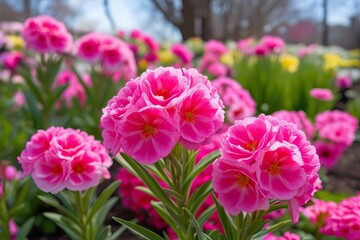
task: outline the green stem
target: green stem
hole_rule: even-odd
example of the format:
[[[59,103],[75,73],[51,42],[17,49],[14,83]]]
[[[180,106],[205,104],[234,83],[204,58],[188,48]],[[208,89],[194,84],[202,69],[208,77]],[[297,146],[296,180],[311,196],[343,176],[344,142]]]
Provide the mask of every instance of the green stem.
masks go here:
[[[78,216],[80,219],[80,228],[83,235],[81,236],[81,240],[91,240],[91,232],[88,230],[91,230],[92,226],[90,225],[92,225],[91,221],[88,221],[86,212],[85,208],[84,208],[86,204],[84,204],[83,199],[82,193],[80,191],[76,191],[75,194],[75,207],[77,211],[78,215]]]

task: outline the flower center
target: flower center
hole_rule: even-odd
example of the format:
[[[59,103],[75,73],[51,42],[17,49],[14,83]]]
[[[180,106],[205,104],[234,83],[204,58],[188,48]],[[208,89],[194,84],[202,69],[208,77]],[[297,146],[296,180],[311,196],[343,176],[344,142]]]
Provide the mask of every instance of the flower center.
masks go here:
[[[185,112],[185,121],[189,122],[193,122],[195,121],[195,117],[196,117],[193,111],[187,111],[189,112]]]
[[[79,174],[84,172],[85,170],[85,166],[84,166],[80,164],[76,164],[73,168],[73,170],[74,172]]]
[[[147,138],[155,135],[156,134],[156,130],[152,125],[148,124],[147,123],[144,127],[143,131],[142,133],[145,138]]]
[[[243,188],[244,188],[248,185],[249,179],[246,175],[242,174],[241,174],[237,176],[237,185]]]
[[[62,173],[62,167],[59,165],[57,165],[52,168],[52,172],[54,175],[58,175]]]
[[[274,176],[276,176],[280,175],[281,169],[278,163],[274,163],[270,165],[268,169],[269,173]]]
[[[250,151],[255,151],[258,145],[258,142],[256,141],[250,141],[250,142],[246,144],[245,149],[249,150]]]
[[[165,99],[168,99],[170,96],[169,91],[164,89],[157,89],[155,93],[156,96],[161,96]]]

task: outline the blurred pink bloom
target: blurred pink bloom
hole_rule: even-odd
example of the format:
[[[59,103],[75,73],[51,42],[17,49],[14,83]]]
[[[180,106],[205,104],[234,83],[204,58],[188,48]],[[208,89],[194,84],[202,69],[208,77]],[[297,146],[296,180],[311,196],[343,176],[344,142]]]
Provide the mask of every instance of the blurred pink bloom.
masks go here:
[[[23,106],[25,104],[26,100],[24,95],[23,92],[19,91],[18,91],[14,94],[13,98],[14,100],[14,104],[16,108]]]
[[[240,84],[234,80],[230,78],[224,77],[220,77],[212,81],[212,85],[217,89],[220,96],[222,100],[224,105],[228,108],[226,115],[230,123],[232,123],[236,120],[240,120],[254,115],[256,112],[256,103],[253,99],[248,91],[242,88]]]
[[[228,72],[228,68],[223,64],[217,61],[212,63],[208,66],[207,71],[212,75],[218,77],[224,77],[226,76]]]
[[[49,16],[42,15],[37,17],[28,18],[25,22],[22,30],[21,35],[25,42],[28,48],[40,53],[60,53],[69,52],[72,46],[72,35],[68,31],[63,23]]]
[[[183,44],[173,44],[171,47],[171,52],[175,55],[180,59],[180,67],[189,67],[191,66],[191,62],[193,57],[193,53]]]
[[[272,113],[273,114],[271,115],[282,120],[285,120],[292,123],[296,124],[299,129],[303,131],[306,135],[307,139],[312,139],[315,130],[313,125],[309,119],[307,117],[305,112],[301,111],[292,111],[282,110]]]
[[[355,133],[358,126],[358,122],[356,118],[348,113],[338,110],[334,110],[332,111],[327,111],[320,113],[316,116],[315,123],[316,130],[318,131],[319,135],[322,139],[326,139],[338,144],[344,144],[347,146],[351,145],[355,138]]]
[[[19,65],[23,58],[23,56],[22,52],[19,52],[15,51],[13,52],[9,52],[5,53],[1,56],[3,65],[7,68],[11,70],[15,70],[18,65]]]
[[[204,47],[205,53],[203,54],[211,54],[218,57],[227,52],[227,48],[225,44],[224,43],[217,40],[211,40],[206,43],[205,43]]]
[[[242,39],[238,41],[236,45],[237,49],[239,49],[241,53],[245,54],[246,55],[252,55],[254,50],[254,46],[255,40],[254,38],[245,38],[247,39]]]
[[[266,45],[265,45],[261,43],[259,44],[254,47],[254,51],[253,51],[255,55],[260,56],[265,56],[271,53],[271,52]]]
[[[19,230],[19,228],[15,222],[14,219],[11,219],[9,222],[9,228],[10,234],[13,238],[13,236],[15,237]],[[13,239],[12,237],[11,239]]]
[[[1,183],[0,184],[0,199],[2,197],[3,193],[3,187]]]
[[[135,29],[131,31],[130,36],[131,38],[136,39],[142,37],[143,34],[142,33],[140,30]]]
[[[73,191],[84,190],[94,186],[98,185],[102,177],[106,178],[111,177],[107,169],[111,164],[111,158],[106,154],[106,150],[99,141],[79,130],[70,129],[65,129],[61,127],[51,127],[46,130],[38,130],[26,144],[26,147],[18,158],[19,163],[21,164],[24,171],[24,176],[31,174],[33,179],[36,184],[42,191],[49,192],[54,194],[66,188]]]
[[[267,35],[265,36],[263,36],[261,40],[262,45],[264,46],[272,52],[277,53],[279,53],[283,51],[285,47],[285,43],[283,39],[279,37]]]
[[[332,212],[336,209],[337,205],[335,202],[329,201],[324,201],[320,199],[313,199],[313,205],[309,206],[305,208],[301,211],[305,216],[309,218],[311,222],[320,228],[324,226],[326,220]]]
[[[310,96],[314,97],[313,98],[325,101],[329,101],[333,100],[334,97],[332,91],[330,89],[314,88],[310,90]]]
[[[313,143],[316,148],[317,153],[319,156],[320,161],[321,165],[322,166],[327,169],[331,169],[336,165],[343,153],[346,148],[346,145],[332,142],[328,143],[320,140]]]
[[[145,164],[152,164],[159,160],[159,159],[168,155],[176,144],[179,138],[179,134],[172,122],[169,121],[169,117],[167,113],[164,109],[156,107],[149,107],[133,112],[127,116],[126,121],[121,125],[119,130],[122,132],[123,137],[121,142],[123,151],[131,156],[138,161]]]
[[[160,46],[159,47],[159,43],[158,43],[151,37],[147,35],[142,35],[141,37],[144,43],[147,45],[151,52],[155,52],[159,50]]]
[[[338,76],[335,81],[335,85],[340,88],[351,88],[353,84],[352,78],[349,76]]]
[[[19,175],[17,170],[16,167],[9,165],[11,166],[6,166],[5,169],[5,178],[9,181],[10,181],[18,177],[18,175]]]
[[[76,46],[76,55],[87,62],[93,63],[100,62],[104,73],[110,75],[115,73],[128,80],[135,77],[137,69],[134,56],[132,52],[126,43],[119,39],[115,37],[109,35],[98,33],[90,33],[83,36],[77,41]]]
[[[314,53],[318,47],[318,45],[316,44],[310,44],[309,46],[300,48],[297,52],[297,56],[300,57],[304,57],[308,55],[310,55]]]
[[[325,226],[323,227],[322,232],[326,235],[330,235],[350,240],[351,239],[360,239],[360,195],[358,194],[355,196],[341,201],[333,211],[330,211],[330,213],[326,220]]]
[[[228,161],[223,158],[218,158],[213,165],[214,168],[212,178],[213,189],[218,195],[219,202],[230,215],[238,215],[242,210],[249,213],[258,210],[266,210],[268,207],[268,201],[262,193],[259,187],[255,177],[251,172],[250,167],[243,163],[234,161]]]

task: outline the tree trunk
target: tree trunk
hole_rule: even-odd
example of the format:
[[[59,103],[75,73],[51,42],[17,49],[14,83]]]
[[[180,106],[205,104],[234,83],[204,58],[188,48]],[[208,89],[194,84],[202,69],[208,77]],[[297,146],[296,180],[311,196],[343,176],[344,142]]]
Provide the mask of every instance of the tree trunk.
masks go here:
[[[190,38],[195,36],[195,16],[194,7],[192,1],[193,0],[183,0],[182,2],[183,6],[182,11],[183,20],[182,24],[179,25],[180,32],[181,32],[183,40],[186,40]]]

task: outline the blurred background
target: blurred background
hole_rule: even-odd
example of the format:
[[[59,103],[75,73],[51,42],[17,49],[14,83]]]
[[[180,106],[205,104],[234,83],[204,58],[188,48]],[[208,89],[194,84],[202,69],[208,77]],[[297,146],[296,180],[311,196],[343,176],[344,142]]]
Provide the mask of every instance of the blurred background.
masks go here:
[[[203,39],[235,40],[248,37],[260,37],[264,35],[274,35],[282,37],[288,43],[316,43],[324,45],[336,45],[349,49],[360,47],[360,0],[227,0],[135,0],[131,1],[119,0],[0,0],[0,21],[24,21],[27,17],[43,14],[48,14],[64,22],[74,32],[83,33],[96,30],[101,32],[114,33],[121,31],[129,32],[134,29],[138,29],[152,36],[160,41],[181,41],[194,36],[199,36]]]

